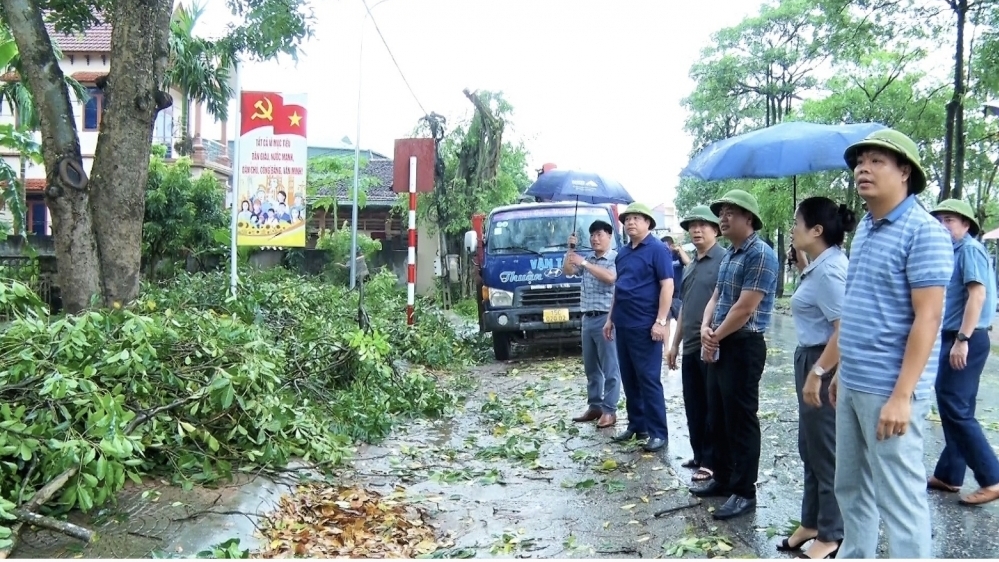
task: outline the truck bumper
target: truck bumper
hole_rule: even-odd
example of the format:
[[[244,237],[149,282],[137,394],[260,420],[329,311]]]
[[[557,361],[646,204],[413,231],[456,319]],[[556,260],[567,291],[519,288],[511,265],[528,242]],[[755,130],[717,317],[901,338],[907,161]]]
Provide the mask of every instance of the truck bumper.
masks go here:
[[[551,337],[559,338],[570,336],[578,336],[582,325],[582,316],[579,308],[569,309],[569,322],[544,323],[544,309],[539,307],[518,307],[506,309],[485,311],[483,315],[484,331],[489,332],[516,333],[525,333],[527,339],[539,339]]]

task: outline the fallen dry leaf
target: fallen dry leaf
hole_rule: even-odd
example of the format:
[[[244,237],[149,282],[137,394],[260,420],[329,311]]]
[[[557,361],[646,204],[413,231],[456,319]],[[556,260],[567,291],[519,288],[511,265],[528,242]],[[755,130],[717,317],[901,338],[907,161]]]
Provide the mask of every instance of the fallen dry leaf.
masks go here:
[[[282,496],[275,511],[266,519],[261,531],[266,540],[264,549],[257,555],[267,558],[281,558],[295,556],[322,558],[350,557],[355,558],[413,558],[436,551],[440,546],[434,528],[426,522],[424,509],[403,502],[404,492],[398,489],[388,496],[360,487],[338,487],[316,484],[298,487],[293,495]]]

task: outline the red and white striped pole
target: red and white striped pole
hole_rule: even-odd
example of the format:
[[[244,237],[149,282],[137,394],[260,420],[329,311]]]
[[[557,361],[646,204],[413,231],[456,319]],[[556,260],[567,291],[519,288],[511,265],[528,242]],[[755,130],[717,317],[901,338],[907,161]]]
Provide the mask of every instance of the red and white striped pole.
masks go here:
[[[409,214],[408,260],[408,284],[407,307],[407,325],[414,325],[415,290],[416,278],[416,247],[417,239],[416,220],[417,198],[416,184],[417,174],[417,156],[411,156],[409,160]]]

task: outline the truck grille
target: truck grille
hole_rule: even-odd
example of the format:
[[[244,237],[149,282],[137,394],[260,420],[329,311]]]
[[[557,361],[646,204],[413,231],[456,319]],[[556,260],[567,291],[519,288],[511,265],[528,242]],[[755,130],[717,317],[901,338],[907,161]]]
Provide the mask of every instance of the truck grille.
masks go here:
[[[581,294],[580,286],[570,286],[537,288],[525,287],[518,289],[519,304],[526,307],[533,306],[546,307],[575,308],[580,306]]]

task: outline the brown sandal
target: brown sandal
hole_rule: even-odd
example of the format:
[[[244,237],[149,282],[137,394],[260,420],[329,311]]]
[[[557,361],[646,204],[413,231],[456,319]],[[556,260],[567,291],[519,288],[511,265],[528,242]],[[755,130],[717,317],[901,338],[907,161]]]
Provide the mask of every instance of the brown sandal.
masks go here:
[[[974,506],[986,504],[999,499],[999,490],[985,488],[981,488],[976,491],[960,499],[959,502],[964,505]]]

